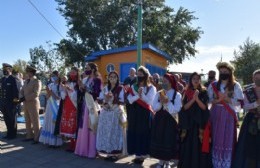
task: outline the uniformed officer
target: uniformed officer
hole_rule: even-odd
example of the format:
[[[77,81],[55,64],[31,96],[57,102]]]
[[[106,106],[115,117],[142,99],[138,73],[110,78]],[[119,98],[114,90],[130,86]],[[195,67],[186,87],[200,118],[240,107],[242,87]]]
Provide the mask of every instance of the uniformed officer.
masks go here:
[[[0,100],[0,110],[2,111],[4,118],[5,123],[7,128],[7,133],[5,137],[3,138],[8,139],[13,139],[16,137],[17,131],[16,112],[16,106],[19,100],[19,92],[17,87],[16,80],[12,75],[12,67],[10,64],[4,63],[2,64],[3,68],[3,73],[4,77],[1,78]]]
[[[41,91],[41,81],[36,78],[36,68],[32,66],[27,66],[26,68],[26,72],[29,78],[25,81],[23,86],[21,90],[21,94],[22,98],[20,98],[20,102],[24,101],[24,113],[26,124],[26,134],[27,132],[26,139],[23,141],[27,141],[34,140],[33,144],[39,143],[38,142],[40,125],[39,124],[39,110],[40,108],[39,95]]]

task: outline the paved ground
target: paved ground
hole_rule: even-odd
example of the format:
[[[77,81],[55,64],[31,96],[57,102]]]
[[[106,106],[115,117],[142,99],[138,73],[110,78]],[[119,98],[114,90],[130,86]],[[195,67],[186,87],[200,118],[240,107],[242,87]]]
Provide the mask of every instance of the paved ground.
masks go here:
[[[25,124],[18,124],[18,136],[16,139],[7,141],[2,138],[5,134],[6,129],[3,121],[0,120],[0,167],[3,168],[10,168],[8,167],[15,168],[42,168],[46,167],[51,168],[70,168],[77,167],[82,168],[80,167],[97,168],[102,168],[133,167],[131,168],[140,167],[155,167],[157,162],[156,159],[147,158],[142,166],[133,164],[131,161],[134,158],[131,156],[123,158],[114,163],[109,162],[105,161],[101,158],[95,159],[89,159],[77,156],[72,153],[66,152],[63,147],[57,149],[49,148],[41,144],[32,145],[31,142],[21,142],[25,137]]]

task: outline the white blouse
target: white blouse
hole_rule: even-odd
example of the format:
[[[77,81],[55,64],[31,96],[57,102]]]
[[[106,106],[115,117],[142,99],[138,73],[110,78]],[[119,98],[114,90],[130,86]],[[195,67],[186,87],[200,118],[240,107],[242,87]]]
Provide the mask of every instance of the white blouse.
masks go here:
[[[237,112],[239,112],[241,108],[241,103],[237,100],[243,100],[244,98],[243,91],[239,83],[237,82],[235,82],[234,88],[234,92],[232,97],[231,98],[231,103],[229,103],[230,107]],[[208,88],[209,102],[211,103],[214,99],[214,91],[211,83]],[[221,83],[220,87],[220,91],[221,93],[225,93],[225,85]]]
[[[175,99],[174,101],[174,105],[172,102],[173,96],[175,92],[175,90],[173,89],[169,89],[171,90],[166,91],[166,96],[168,97],[168,101],[169,100],[167,104],[162,104],[162,102],[158,101],[159,99],[160,94],[158,91],[153,102],[153,104],[152,106],[154,111],[157,112],[163,107],[164,110],[168,111],[171,115],[175,115],[176,114],[181,110],[182,104],[182,97],[180,93],[178,92],[177,91]]]
[[[141,100],[145,102],[150,105],[152,105],[156,92],[156,88],[153,85],[149,85],[151,86],[145,87],[143,87],[143,91],[142,93]],[[138,92],[137,93],[134,89],[134,86],[132,85],[131,87],[134,93],[134,95],[130,94],[129,94],[127,98],[130,104],[132,104],[140,98]],[[147,94],[144,94],[147,92],[148,87],[149,87],[150,87],[150,88]]]
[[[76,83],[72,82],[69,82],[65,84],[68,85],[71,90],[67,90],[61,89],[61,95],[62,99],[66,99],[64,98],[68,95],[75,106],[76,108],[77,106],[76,107],[77,101],[77,91],[75,89]]]
[[[105,96],[109,91],[108,90],[108,86],[105,86],[100,93],[98,99],[100,100],[104,100]],[[120,102],[124,103],[124,90],[122,89],[119,94],[119,100]]]

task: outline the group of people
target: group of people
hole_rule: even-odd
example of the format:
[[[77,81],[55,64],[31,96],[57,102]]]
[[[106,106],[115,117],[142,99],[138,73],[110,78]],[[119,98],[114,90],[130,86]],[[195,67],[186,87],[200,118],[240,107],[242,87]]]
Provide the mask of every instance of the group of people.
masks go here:
[[[3,73],[4,77],[1,78],[0,91],[0,110],[3,114],[5,123],[7,128],[7,133],[4,138],[9,140],[16,138],[17,134],[17,122],[16,117],[18,113],[19,116],[19,110],[17,111],[20,104],[23,103],[23,108],[26,124],[26,137],[25,141],[32,140],[34,144],[37,144],[38,142],[40,126],[39,121],[39,110],[40,108],[39,95],[41,91],[41,81],[36,78],[36,68],[32,66],[26,66],[26,77],[25,81],[23,81],[13,73],[13,67],[9,64],[3,62]]]
[[[67,76],[61,77],[58,71],[54,71],[51,75],[51,81],[46,88],[48,99],[45,114],[44,123],[39,131],[39,117],[33,106],[39,102],[35,97],[39,96],[41,85],[39,80],[34,77],[36,70],[29,66],[27,72],[30,76],[22,88],[20,97],[15,91],[6,98],[0,97],[6,101],[1,102],[1,110],[4,114],[7,127],[7,138],[12,139],[16,134],[16,122],[10,119],[16,114],[10,108],[24,101],[27,136],[25,141],[34,140],[34,144],[39,142],[54,147],[62,146],[64,142],[69,142],[67,150],[73,152],[77,155],[89,158],[95,158],[99,155],[110,161],[115,161],[122,155],[134,155],[133,163],[142,164],[148,155],[159,160],[157,167],[171,167],[171,160],[178,161],[178,168],[260,168],[260,68],[253,73],[253,84],[245,88],[244,92],[234,76],[234,67],[226,62],[219,62],[217,66],[219,73],[219,80],[214,80],[215,73],[209,73],[210,81],[204,87],[200,74],[196,72],[192,73],[187,84],[177,75],[166,73],[161,77],[156,74],[152,77],[147,69],[141,65],[137,71],[131,67],[129,76],[125,79],[124,83],[120,85],[118,72],[113,71],[108,74],[107,82],[103,80],[95,63],[88,62],[81,74],[78,68],[73,67]],[[10,75],[11,67],[6,63],[3,68],[5,75],[2,79],[2,89],[6,86],[16,88],[15,79]],[[249,111],[246,115],[237,141],[237,130],[238,120],[236,113],[241,107]],[[32,85],[30,90],[28,85]]]

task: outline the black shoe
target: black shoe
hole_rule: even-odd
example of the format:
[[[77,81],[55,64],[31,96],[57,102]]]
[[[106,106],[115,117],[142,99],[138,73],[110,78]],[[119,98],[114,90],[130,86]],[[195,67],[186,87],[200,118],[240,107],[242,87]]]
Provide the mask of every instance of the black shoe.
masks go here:
[[[75,151],[71,149],[66,149],[66,152],[73,153]]]
[[[141,164],[145,161],[144,160],[143,158],[137,158],[133,159],[133,162],[136,164]]]
[[[1,139],[8,139],[10,137],[6,135],[7,136],[5,136]]]
[[[118,159],[118,157],[116,156],[111,156],[110,161],[112,162],[116,162]]]
[[[118,157],[116,156],[107,156],[109,157],[105,157],[104,160],[112,162],[114,162],[118,160]]]
[[[109,161],[110,161],[112,156],[108,156],[104,158],[104,160]]]
[[[21,140],[24,142],[33,141],[33,138],[27,138],[25,139]]]
[[[50,148],[54,148],[52,149],[60,148],[60,146],[50,145],[47,146]]]
[[[15,139],[17,137],[15,136],[4,136],[3,139],[10,140]]]
[[[38,141],[33,140],[32,145],[38,144],[40,142]]]
[[[11,136],[7,137],[7,140],[11,140],[16,138],[16,136]]]

